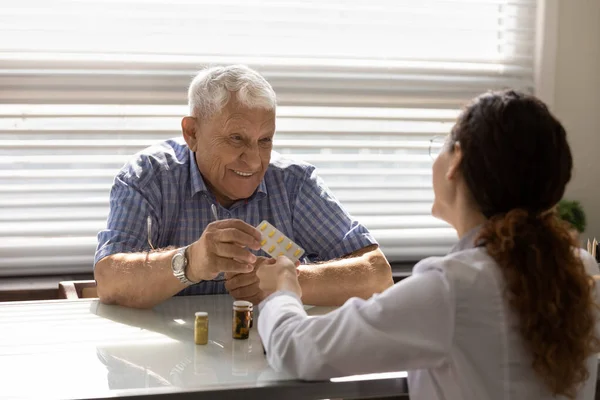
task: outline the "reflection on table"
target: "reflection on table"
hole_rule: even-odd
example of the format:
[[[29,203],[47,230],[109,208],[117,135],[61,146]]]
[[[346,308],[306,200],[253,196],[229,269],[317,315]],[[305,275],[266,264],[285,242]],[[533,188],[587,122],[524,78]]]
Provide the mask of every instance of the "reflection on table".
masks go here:
[[[108,369],[108,384],[110,389],[123,389],[171,386],[182,388],[197,388],[208,385],[232,384],[251,381],[258,381],[262,372],[269,369],[255,328],[252,328],[249,340],[232,340],[232,299],[228,296],[208,296],[203,298],[202,310],[197,309],[195,305],[182,301],[167,302],[153,310],[130,310],[96,303],[92,304],[93,312],[97,315],[113,321],[139,327],[162,335],[162,339],[142,342],[125,342],[97,347],[98,358]],[[193,343],[194,312],[207,311],[209,315],[209,341],[207,345],[199,346]]]
[[[236,340],[232,338],[232,298],[228,295],[175,297],[150,310],[139,310],[101,304],[97,299],[0,303],[0,398],[34,399],[111,398],[116,396],[159,395],[190,393],[196,399],[212,398],[222,395],[242,399],[285,397],[290,399],[373,396],[406,393],[406,381],[395,376],[386,376],[376,380],[363,381],[357,378],[319,382],[300,382],[280,373],[276,373],[268,366],[256,328],[256,320],[248,340]],[[209,341],[207,345],[195,345],[193,339],[194,316],[196,311],[207,311],[209,316]],[[307,307],[309,314],[324,314],[334,308]]]

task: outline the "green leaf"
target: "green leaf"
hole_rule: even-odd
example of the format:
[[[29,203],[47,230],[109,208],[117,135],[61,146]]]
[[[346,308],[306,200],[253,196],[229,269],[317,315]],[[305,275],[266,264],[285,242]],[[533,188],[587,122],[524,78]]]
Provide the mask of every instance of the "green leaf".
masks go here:
[[[568,222],[580,233],[584,232],[586,227],[586,216],[582,206],[579,201],[572,201],[565,199],[563,199],[558,203],[557,208],[558,214],[560,218]]]

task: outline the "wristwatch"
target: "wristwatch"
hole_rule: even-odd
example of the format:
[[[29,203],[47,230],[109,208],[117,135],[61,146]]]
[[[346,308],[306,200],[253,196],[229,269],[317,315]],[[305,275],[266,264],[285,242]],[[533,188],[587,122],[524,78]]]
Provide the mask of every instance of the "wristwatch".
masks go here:
[[[189,246],[185,246],[177,251],[173,256],[171,261],[171,265],[174,276],[178,278],[181,282],[187,285],[192,285],[196,283],[188,279],[186,275],[186,268],[188,264],[187,250]]]

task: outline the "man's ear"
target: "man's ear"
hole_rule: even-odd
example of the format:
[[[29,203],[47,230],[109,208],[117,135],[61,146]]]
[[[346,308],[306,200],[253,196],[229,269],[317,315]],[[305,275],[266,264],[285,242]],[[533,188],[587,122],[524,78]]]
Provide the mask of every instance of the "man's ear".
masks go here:
[[[449,180],[453,180],[457,177],[462,159],[462,150],[460,146],[460,143],[456,142],[453,147],[447,170],[446,177]]]
[[[197,139],[196,140],[197,130],[197,119],[191,116],[187,116],[182,119],[181,124],[183,136],[185,141],[190,149],[194,152],[196,151]]]

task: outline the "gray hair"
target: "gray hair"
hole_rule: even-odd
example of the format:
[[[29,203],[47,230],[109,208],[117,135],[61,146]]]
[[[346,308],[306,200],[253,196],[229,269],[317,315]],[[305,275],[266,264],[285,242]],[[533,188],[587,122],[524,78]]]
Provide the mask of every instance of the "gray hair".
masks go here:
[[[268,110],[276,110],[276,95],[270,84],[257,72],[244,65],[231,65],[231,66],[207,68],[199,72],[191,82],[188,92],[189,115],[202,118],[209,118],[222,109],[230,100],[232,92],[237,100],[242,105],[249,108],[260,108]]]

